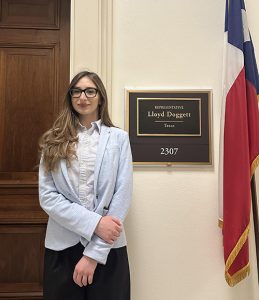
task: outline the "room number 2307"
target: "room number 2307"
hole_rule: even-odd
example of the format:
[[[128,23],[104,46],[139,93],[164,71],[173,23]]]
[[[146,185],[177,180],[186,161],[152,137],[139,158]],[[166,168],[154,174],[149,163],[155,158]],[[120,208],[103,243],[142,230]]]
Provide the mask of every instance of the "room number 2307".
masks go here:
[[[175,156],[177,153],[179,148],[165,147],[166,148],[161,147],[160,150],[161,150],[160,154],[163,155],[168,156],[166,155],[171,155]]]

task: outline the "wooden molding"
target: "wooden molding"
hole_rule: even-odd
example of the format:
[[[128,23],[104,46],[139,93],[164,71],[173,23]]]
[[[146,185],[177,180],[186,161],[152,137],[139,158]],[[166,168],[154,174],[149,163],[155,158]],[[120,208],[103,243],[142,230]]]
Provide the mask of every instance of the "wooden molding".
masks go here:
[[[109,101],[109,110],[111,114],[112,89],[112,64],[113,42],[113,0],[99,0],[99,35],[98,68],[98,72],[101,76],[106,87]]]

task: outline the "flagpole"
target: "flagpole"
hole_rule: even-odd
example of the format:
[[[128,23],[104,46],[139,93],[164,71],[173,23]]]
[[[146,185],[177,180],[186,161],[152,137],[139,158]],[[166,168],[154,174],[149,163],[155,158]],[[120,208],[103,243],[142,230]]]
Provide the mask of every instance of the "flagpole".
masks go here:
[[[255,175],[252,176],[251,185],[252,202],[253,216],[254,225],[255,239],[256,253],[257,263],[257,267],[258,283],[259,285],[259,229],[258,212],[257,197],[256,190]]]

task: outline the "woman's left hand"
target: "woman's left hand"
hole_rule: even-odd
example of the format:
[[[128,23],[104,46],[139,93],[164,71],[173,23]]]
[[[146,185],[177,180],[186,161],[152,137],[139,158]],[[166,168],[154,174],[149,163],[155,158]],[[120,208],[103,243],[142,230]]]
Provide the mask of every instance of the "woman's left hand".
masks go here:
[[[97,264],[97,262],[93,259],[89,257],[85,256],[83,256],[76,265],[74,270],[73,277],[74,282],[81,287],[84,286],[93,282],[93,277]]]

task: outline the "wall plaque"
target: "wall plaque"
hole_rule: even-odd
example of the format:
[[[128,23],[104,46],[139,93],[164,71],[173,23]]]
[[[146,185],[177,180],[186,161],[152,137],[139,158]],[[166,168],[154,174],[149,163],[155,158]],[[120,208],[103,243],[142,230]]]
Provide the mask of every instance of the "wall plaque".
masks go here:
[[[130,138],[134,164],[165,164],[169,165],[174,164],[205,164],[212,165],[211,150],[211,131],[210,127],[211,119],[210,113],[211,101],[211,90],[186,90],[182,91],[148,90],[132,90],[126,89],[126,102],[127,110],[126,127],[129,133]]]

